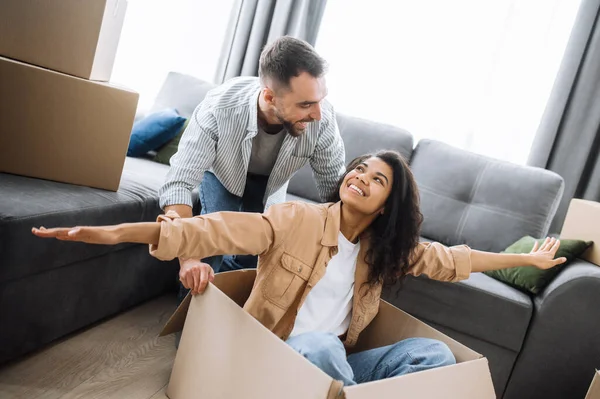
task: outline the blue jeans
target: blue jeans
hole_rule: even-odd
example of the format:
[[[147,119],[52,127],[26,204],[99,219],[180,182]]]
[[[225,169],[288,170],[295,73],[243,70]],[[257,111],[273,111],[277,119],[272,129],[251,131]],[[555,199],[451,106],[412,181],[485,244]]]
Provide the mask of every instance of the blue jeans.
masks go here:
[[[352,354],[347,356],[342,342],[335,334],[318,332],[310,332],[291,337],[285,342],[331,377],[343,382],[345,386],[379,380],[419,371],[455,364],[455,359],[449,348],[441,341],[425,338],[410,338],[391,345]]]
[[[242,198],[232,194],[225,188],[215,175],[210,172],[206,172],[201,183],[199,191],[200,191],[201,212],[202,215],[210,213],[224,211],[247,212],[255,212],[260,213],[264,212],[263,198],[265,193],[268,180],[268,176],[252,175],[248,173],[246,185]],[[257,264],[257,257],[252,255],[220,255],[203,259],[203,262],[208,263],[212,267],[215,272],[227,271],[248,268],[256,268]]]

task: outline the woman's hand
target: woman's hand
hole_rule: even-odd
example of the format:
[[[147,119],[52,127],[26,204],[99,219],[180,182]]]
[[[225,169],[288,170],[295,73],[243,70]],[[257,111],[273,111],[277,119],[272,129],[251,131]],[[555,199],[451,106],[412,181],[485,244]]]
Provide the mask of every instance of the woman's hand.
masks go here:
[[[548,269],[561,264],[568,260],[564,257],[554,259],[557,252],[560,246],[560,241],[555,238],[548,237],[540,246],[537,241],[536,241],[529,255],[530,259],[530,264],[542,270]]]
[[[211,266],[196,259],[180,260],[180,270],[179,275],[181,283],[185,288],[190,289],[193,295],[201,293],[205,290],[209,282],[214,282],[214,272]]]
[[[102,227],[81,227],[60,228],[55,228],[47,229],[43,227],[32,229],[32,233],[38,237],[47,238],[55,238],[64,241],[73,241],[94,244],[114,245],[120,242],[116,228],[114,226]]]
[[[495,253],[472,250],[470,255],[471,261],[471,272],[481,272],[505,269],[522,266],[531,265],[543,270],[551,268],[560,264],[564,263],[567,259],[563,257],[556,259],[554,258],[560,245],[560,241],[554,238],[547,237],[542,245],[538,245],[537,241],[529,254],[525,253],[514,254],[508,253],[503,253],[499,254]]]

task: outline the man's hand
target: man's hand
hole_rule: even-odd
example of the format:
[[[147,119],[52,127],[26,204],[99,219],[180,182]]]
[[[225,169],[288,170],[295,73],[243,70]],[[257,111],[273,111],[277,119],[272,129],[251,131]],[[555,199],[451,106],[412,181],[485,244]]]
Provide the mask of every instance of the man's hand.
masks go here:
[[[185,288],[190,289],[193,295],[195,295],[204,292],[209,282],[214,282],[214,272],[210,265],[204,263],[197,259],[180,259],[180,270],[179,275],[181,283]]]
[[[560,245],[560,241],[555,238],[551,238],[547,237],[540,247],[536,241],[532,250],[529,255],[531,259],[531,264],[536,267],[543,270],[548,269],[563,263],[567,260],[565,257],[554,259]]]

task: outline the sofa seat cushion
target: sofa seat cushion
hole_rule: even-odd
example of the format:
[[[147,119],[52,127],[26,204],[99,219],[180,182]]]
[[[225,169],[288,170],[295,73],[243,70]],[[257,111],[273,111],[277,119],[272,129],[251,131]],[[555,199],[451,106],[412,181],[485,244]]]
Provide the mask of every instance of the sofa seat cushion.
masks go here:
[[[115,246],[90,245],[37,238],[31,234],[31,228],[42,226],[49,227],[83,225],[107,225],[128,222],[153,221],[161,211],[158,205],[157,192],[164,180],[169,167],[144,159],[127,158],[118,191],[114,192],[26,177],[0,173],[0,185],[2,192],[0,196],[0,283],[20,278],[95,257],[125,248],[132,244],[122,244]],[[198,202],[197,190],[194,194],[194,203]]]
[[[433,323],[516,352],[521,349],[533,312],[533,302],[529,296],[482,273],[472,273],[469,279],[456,283],[448,283],[431,280],[425,277],[407,277],[398,292],[398,285],[385,290],[383,298],[423,321]]]

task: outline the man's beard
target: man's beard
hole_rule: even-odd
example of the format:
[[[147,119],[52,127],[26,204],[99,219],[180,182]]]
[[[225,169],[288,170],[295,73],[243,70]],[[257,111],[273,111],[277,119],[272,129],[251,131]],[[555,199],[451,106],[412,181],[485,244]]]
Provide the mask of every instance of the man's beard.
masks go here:
[[[298,137],[305,133],[306,128],[298,128],[296,124],[302,122],[307,123],[315,121],[312,119],[307,119],[301,120],[297,122],[291,122],[287,120],[278,114],[275,115],[279,121],[288,134],[293,137]]]

